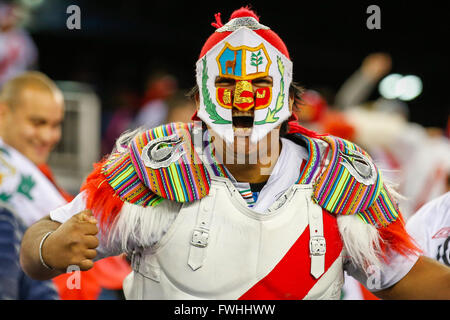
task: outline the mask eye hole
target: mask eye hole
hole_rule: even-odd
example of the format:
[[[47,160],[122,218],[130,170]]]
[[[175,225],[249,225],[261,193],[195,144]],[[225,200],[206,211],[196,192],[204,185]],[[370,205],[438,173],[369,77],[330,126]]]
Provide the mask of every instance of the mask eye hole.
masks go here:
[[[236,82],[234,79],[222,77],[217,77],[215,81],[215,86],[218,87],[223,87],[227,88],[230,87],[234,87]]]
[[[252,81],[252,85],[256,87],[272,87],[273,83],[272,77],[268,76],[267,77],[257,78],[253,80]]]

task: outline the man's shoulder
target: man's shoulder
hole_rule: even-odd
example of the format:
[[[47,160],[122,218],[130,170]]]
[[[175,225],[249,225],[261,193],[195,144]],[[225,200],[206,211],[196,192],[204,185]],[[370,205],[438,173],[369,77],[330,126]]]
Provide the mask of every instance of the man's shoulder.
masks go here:
[[[5,144],[0,137],[0,167],[3,167],[9,165],[10,159],[12,156],[12,154],[11,147]]]
[[[164,125],[148,130],[141,130],[125,133],[117,140],[115,151],[100,162],[94,165],[94,169],[87,177],[81,189],[86,195],[86,208],[91,209],[96,216],[100,216],[104,220],[113,221],[125,203],[133,205],[135,208],[158,207],[166,200],[178,203],[191,202],[200,199],[209,194],[209,179],[208,174],[197,154],[193,145],[193,136],[195,132],[194,124],[178,122]]]
[[[100,163],[96,165],[94,170],[86,180],[85,188],[89,193],[97,192],[99,183],[106,181],[112,190],[123,202],[127,202],[144,207],[157,205],[164,199],[172,200],[178,202],[189,202],[200,199],[208,194],[209,188],[207,173],[195,149],[193,139],[195,129],[192,123],[177,122],[159,126],[148,130],[140,130],[130,133],[126,133],[120,137],[116,145],[116,150]],[[91,183],[92,190],[88,189]]]
[[[128,148],[131,161],[137,174],[143,183],[147,187],[160,197],[178,202],[190,202],[201,199],[209,193],[209,182],[207,169],[199,155],[202,147],[202,143],[201,128],[195,127],[193,123],[188,123],[176,122],[154,128],[136,136],[130,143]]]
[[[344,215],[357,214],[367,223],[377,226],[383,226],[395,221],[399,213],[396,201],[388,191],[385,185],[380,171],[367,152],[356,144],[345,139],[329,135],[323,135],[309,138],[311,146],[319,150],[317,170],[313,183],[313,200],[326,210],[335,214]]]

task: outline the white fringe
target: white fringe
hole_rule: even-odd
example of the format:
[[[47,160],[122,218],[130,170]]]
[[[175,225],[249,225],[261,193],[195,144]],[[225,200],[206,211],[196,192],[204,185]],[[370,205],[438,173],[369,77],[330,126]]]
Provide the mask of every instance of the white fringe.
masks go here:
[[[357,215],[339,215],[337,218],[338,227],[346,250],[352,263],[366,271],[368,266],[382,267],[379,257],[381,257],[380,238],[378,231],[375,227],[362,221]]]
[[[143,207],[125,202],[118,216],[114,222],[108,237],[107,244],[108,248],[116,248],[120,247],[121,251],[127,253],[136,248],[147,248],[152,246],[158,242],[167,231],[175,219],[179,211],[181,204],[174,201],[164,200],[155,207]]]

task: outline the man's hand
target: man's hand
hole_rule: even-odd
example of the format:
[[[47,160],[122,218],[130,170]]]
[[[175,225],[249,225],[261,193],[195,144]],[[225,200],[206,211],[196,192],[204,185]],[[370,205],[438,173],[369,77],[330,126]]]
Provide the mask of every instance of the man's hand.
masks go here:
[[[92,215],[91,210],[86,210],[75,215],[57,228],[45,241],[42,248],[42,256],[45,263],[49,266],[60,271],[65,272],[70,265],[78,265],[83,272],[93,267],[93,260],[97,254],[95,248],[98,246],[99,242],[96,236],[98,232],[97,221]]]
[[[374,53],[367,56],[364,60],[361,67],[362,72],[369,78],[375,81],[379,80],[388,73],[389,73],[392,67],[392,59],[390,55],[385,53]]]

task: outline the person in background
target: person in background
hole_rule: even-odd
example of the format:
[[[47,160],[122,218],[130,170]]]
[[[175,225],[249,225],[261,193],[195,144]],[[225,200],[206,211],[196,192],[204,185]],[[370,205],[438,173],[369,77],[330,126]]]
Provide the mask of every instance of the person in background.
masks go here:
[[[61,133],[60,128],[64,114],[64,103],[62,94],[52,81],[42,74],[37,72],[28,72],[11,79],[4,84],[0,93],[0,187],[2,242],[2,257],[3,261],[2,266],[1,288],[4,298],[13,299],[40,298],[36,295],[35,289],[44,288],[42,299],[53,298],[48,296],[49,289],[57,293],[51,283],[44,283],[40,284],[27,278],[20,269],[18,250],[18,246],[27,227],[42,217],[46,210],[65,204],[70,198],[65,199],[51,181],[39,170],[39,166],[45,165],[51,151],[59,140]]]
[[[324,134],[329,134],[352,141],[355,137],[355,128],[348,120],[345,115],[341,110],[337,110],[331,106],[329,104],[322,94],[315,90],[307,89],[302,94],[300,99],[293,105],[293,113],[298,118],[297,122],[302,126],[308,129]]]
[[[349,107],[353,107],[367,101],[373,90],[382,77],[388,74],[392,67],[392,59],[390,55],[386,53],[377,52],[369,55],[364,59],[360,68],[353,73],[344,83],[336,94],[334,104],[339,109],[345,109]]]
[[[38,167],[47,164],[50,153],[59,141],[61,137],[61,127],[64,117],[64,99],[62,93],[52,80],[40,72],[30,71],[14,77],[5,83],[0,92],[0,199],[10,204],[14,208],[28,226],[41,218],[46,210],[57,207],[67,202],[52,182],[48,180]]]
[[[5,3],[0,0],[0,87],[9,79],[25,71],[33,68],[37,65],[38,53],[36,46],[32,39],[26,31],[19,26],[20,23],[24,14],[23,10],[19,5],[12,3]]]
[[[178,89],[178,82],[175,77],[164,71],[156,71],[151,74],[147,82],[144,97],[144,103],[137,113],[130,126],[129,129],[134,129],[141,127],[149,129],[164,123],[168,115],[168,111],[167,100],[175,94]]]
[[[102,140],[102,154],[107,154],[114,146],[115,142],[124,131],[129,130],[138,124],[132,120],[135,118],[138,108],[136,95],[130,90],[128,90],[123,88],[118,90],[115,101],[117,102],[117,106],[109,120]],[[148,115],[159,119],[163,115],[166,117],[162,118],[162,123],[173,122],[186,122],[190,121],[190,116],[195,110],[195,104],[187,97],[187,93],[183,90],[179,90],[169,96],[163,101],[158,102],[158,106]],[[159,107],[164,107],[164,111],[162,113],[158,113]],[[148,126],[146,124],[142,124],[142,126]]]
[[[426,256],[431,258],[450,267],[450,191],[447,187],[448,192],[430,201],[420,208],[408,221],[406,227],[411,236],[415,239]]]
[[[39,281],[31,279],[25,274],[20,266],[19,257],[19,250],[21,241],[26,228],[22,219],[6,204],[0,201],[0,296],[0,300],[55,300],[60,299],[52,281]]]
[[[195,112],[196,108],[195,104],[192,99],[188,99],[188,93],[182,90],[180,90],[167,100],[168,112],[167,116],[164,123],[181,122],[187,122],[191,121],[191,115]]]
[[[120,134],[130,128],[133,121],[139,108],[139,101],[138,94],[129,88],[120,85],[114,92],[112,99],[114,103],[113,109],[111,113],[104,112],[107,118],[107,121],[102,139],[102,147],[101,154],[107,154],[113,147]]]
[[[377,165],[383,172],[384,177],[394,186],[401,196],[399,200],[399,206],[406,220],[414,216],[415,212],[426,203],[444,194],[447,190],[448,172],[450,172],[450,146],[449,139],[438,128],[426,128],[418,124],[409,121],[409,109],[407,104],[401,100],[380,98],[374,101],[367,101],[380,79],[391,71],[392,65],[392,59],[388,53],[373,53],[366,57],[361,66],[341,87],[336,96],[335,103],[348,123],[354,128],[353,140],[366,149],[371,155]],[[351,277],[347,277],[344,288],[345,299],[376,299],[371,294]]]
[[[55,209],[71,201],[73,197],[60,188],[56,183],[47,162],[51,152],[61,138],[61,127],[64,117],[64,98],[61,91],[52,80],[42,73],[35,71],[28,71],[7,81],[0,90],[0,200],[9,205],[17,214],[27,227],[44,216],[50,210]],[[103,264],[110,271],[119,270],[117,277],[125,277],[129,270],[125,267],[127,263],[121,258],[112,257],[109,261],[99,263],[93,271],[82,275],[86,285],[79,289],[71,290],[66,285],[68,276],[64,275],[53,280],[62,299],[96,299],[102,290],[98,281],[102,281],[97,274],[105,274],[108,280],[108,272],[101,272]],[[121,289],[121,280],[113,282],[112,287]],[[113,265],[120,265],[116,269]]]
[[[427,202],[445,193],[448,176],[447,172],[450,170],[450,142],[444,131],[438,128],[426,128],[418,123],[409,122],[409,107],[405,102],[398,99],[388,99],[380,97],[374,101],[368,100],[380,79],[391,71],[393,62],[391,57],[388,53],[376,52],[365,57],[360,67],[341,87],[335,97],[335,105],[345,119],[354,129],[352,140],[359,144],[369,152],[379,168],[383,169],[384,176],[396,186],[397,190],[403,197],[399,198],[400,207],[406,219],[410,217]]]

